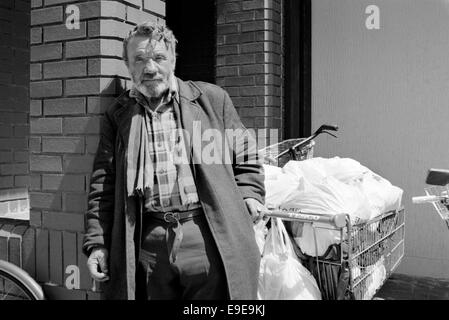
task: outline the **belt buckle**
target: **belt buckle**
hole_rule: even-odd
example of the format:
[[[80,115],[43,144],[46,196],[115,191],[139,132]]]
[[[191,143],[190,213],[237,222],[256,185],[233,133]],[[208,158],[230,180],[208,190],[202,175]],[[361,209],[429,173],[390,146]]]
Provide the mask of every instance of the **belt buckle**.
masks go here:
[[[164,221],[171,223],[179,221],[180,217],[178,212],[166,212],[164,215]]]

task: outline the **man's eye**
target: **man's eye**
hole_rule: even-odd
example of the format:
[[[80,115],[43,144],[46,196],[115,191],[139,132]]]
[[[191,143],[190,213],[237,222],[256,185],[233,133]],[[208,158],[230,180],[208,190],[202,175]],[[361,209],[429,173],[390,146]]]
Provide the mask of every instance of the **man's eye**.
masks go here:
[[[159,55],[158,54],[155,58],[155,60],[160,61],[165,60],[165,56]]]

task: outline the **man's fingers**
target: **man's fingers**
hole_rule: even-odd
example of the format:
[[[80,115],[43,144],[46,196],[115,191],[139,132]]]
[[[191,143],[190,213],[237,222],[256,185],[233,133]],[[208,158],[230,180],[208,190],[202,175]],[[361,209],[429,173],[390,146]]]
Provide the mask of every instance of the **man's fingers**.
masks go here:
[[[108,264],[105,257],[102,257],[98,259],[99,263],[100,270],[104,273],[107,274],[108,272]]]
[[[248,206],[249,208],[250,213],[254,222],[258,220],[259,216],[259,213],[257,209],[253,206]]]
[[[88,269],[90,274],[93,279],[97,281],[102,282],[109,280],[109,276],[107,274],[107,268],[104,259],[93,258],[89,258],[87,264]],[[100,268],[100,271],[98,271],[98,268]]]
[[[93,264],[88,264],[88,268],[91,276],[94,280],[101,282],[103,282],[109,280],[109,279],[108,275],[102,272],[98,272],[97,269],[97,264],[95,264],[91,263]]]
[[[262,207],[259,206],[255,206],[253,212],[254,210],[254,222],[256,223],[258,222],[263,218]]]
[[[252,199],[246,199],[247,209],[248,207],[249,213],[250,213],[254,223],[256,223],[262,220],[266,221],[270,217],[265,216],[265,213],[267,210],[264,205],[262,205],[259,201]]]
[[[90,274],[96,281],[98,278],[102,278],[102,276],[98,271],[97,269],[98,267],[97,263],[94,261],[88,261],[87,266]]]
[[[109,280],[109,276],[105,274],[101,273],[100,272],[101,278],[97,279],[95,279],[96,281],[101,282],[105,282]]]

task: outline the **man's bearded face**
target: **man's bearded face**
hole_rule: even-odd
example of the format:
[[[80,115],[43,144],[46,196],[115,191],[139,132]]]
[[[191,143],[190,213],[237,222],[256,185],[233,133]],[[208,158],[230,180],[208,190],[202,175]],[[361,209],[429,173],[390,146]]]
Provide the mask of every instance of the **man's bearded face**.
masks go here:
[[[128,44],[128,68],[135,86],[141,93],[150,98],[161,98],[169,87],[170,78],[174,76],[175,58],[163,40],[158,40],[143,36],[138,36],[131,38]]]

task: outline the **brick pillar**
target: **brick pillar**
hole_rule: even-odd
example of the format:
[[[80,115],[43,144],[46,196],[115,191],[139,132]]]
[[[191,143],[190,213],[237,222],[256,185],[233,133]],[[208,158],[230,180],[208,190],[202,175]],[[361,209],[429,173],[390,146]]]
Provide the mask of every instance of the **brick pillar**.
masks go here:
[[[134,24],[149,20],[165,19],[165,2],[157,0],[85,1],[52,0],[33,0],[31,18],[31,84],[30,88],[31,102],[30,138],[31,206],[31,223],[36,229],[36,276],[39,282],[52,285],[43,285],[49,298],[89,299],[97,297],[91,290],[92,284],[85,267],[86,260],[81,251],[89,179],[94,155],[97,147],[100,119],[107,105],[127,87],[128,73],[122,59],[122,41]],[[64,286],[70,274],[66,268],[71,265],[78,265],[81,273],[81,290],[66,290]],[[66,28],[67,6],[76,5],[80,13],[79,29]]]
[[[281,69],[282,64],[281,7],[281,0],[252,0],[246,1],[224,0],[217,0],[217,44],[216,83],[226,89],[230,95],[245,125],[251,129],[268,128],[281,129],[282,88]]]
[[[25,0],[0,1],[0,95],[2,99],[0,106],[0,218],[27,219],[29,210],[28,201],[28,192],[27,188],[29,184],[28,157],[29,112],[28,103],[29,71],[29,21],[30,17],[29,8],[29,2]]]

